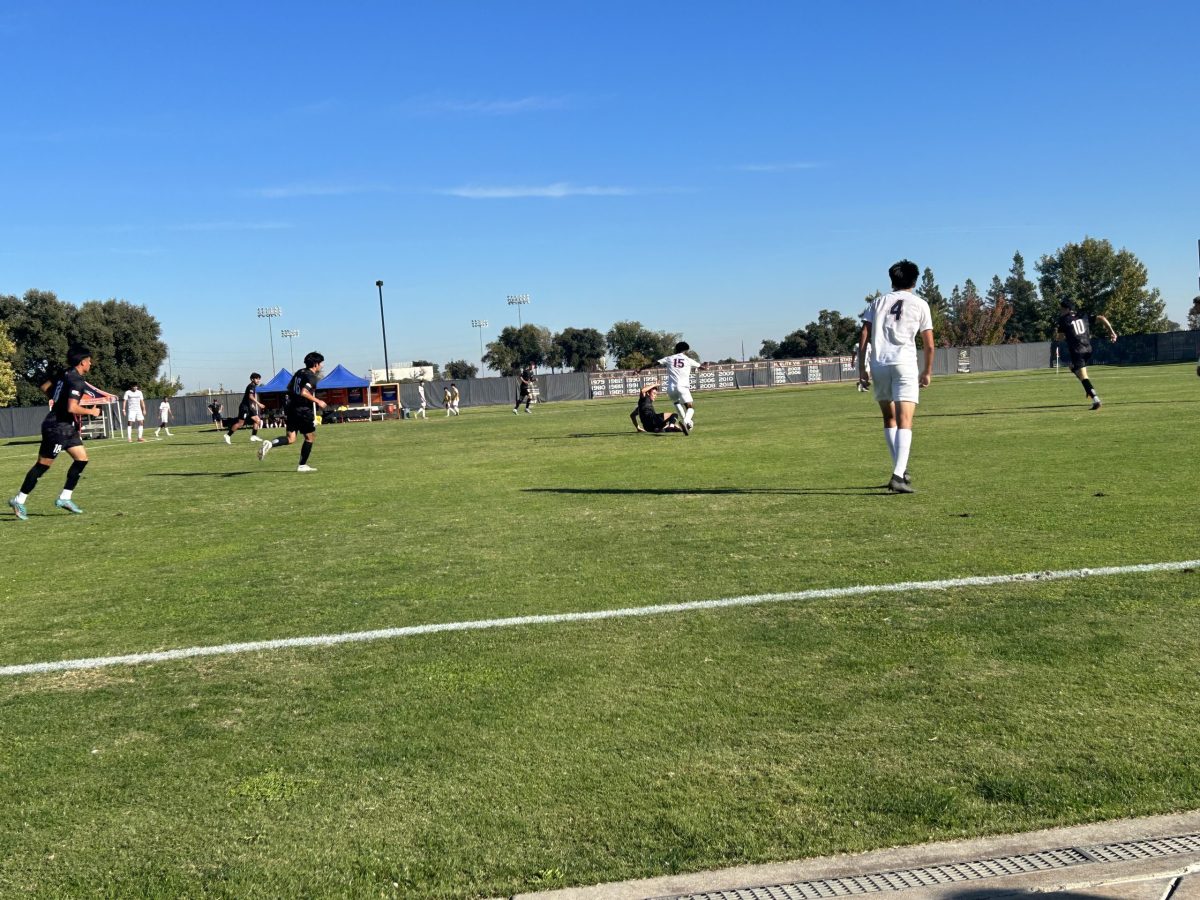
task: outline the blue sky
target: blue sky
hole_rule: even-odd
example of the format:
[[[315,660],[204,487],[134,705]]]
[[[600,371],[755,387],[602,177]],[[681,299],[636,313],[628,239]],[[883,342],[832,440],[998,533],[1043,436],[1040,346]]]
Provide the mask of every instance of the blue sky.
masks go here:
[[[1027,263],[1090,234],[1141,257],[1177,322],[1197,292],[1198,3],[1059,0],[925,3],[681,2],[153,2],[6,2],[0,6],[5,75],[0,90],[0,293],[47,289],[72,302],[113,297],[144,305],[159,319],[184,387],[240,386],[248,369],[270,370],[268,327],[255,308],[279,305],[285,314],[273,324],[276,367],[292,365],[280,328],[297,329],[296,356],[312,348],[358,372],[383,364],[376,279],[384,280],[390,360],[479,358],[479,336],[470,319],[488,319],[485,341],[517,319],[505,296],[529,293],[523,319],[548,327],[608,327],[624,318],[683,334],[706,360],[747,353],[813,320],[823,307],[855,315],[897,257],[931,266],[945,291],[970,277],[983,287],[1021,251]]]

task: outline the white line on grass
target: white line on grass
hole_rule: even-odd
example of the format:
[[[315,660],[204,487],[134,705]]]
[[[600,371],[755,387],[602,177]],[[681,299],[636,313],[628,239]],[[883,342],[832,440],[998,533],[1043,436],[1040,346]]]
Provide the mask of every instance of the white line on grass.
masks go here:
[[[346,643],[375,641],[437,633],[635,617],[763,604],[856,596],[880,593],[896,593],[1008,584],[1020,582],[1038,582],[1145,573],[1178,571],[1200,567],[1200,560],[998,575],[876,585],[868,585],[744,596],[711,600],[572,613],[551,614],[390,628],[357,632],[236,643],[114,656],[23,664],[0,667],[0,677],[150,663],[199,657],[240,654],[294,648],[329,646]]]

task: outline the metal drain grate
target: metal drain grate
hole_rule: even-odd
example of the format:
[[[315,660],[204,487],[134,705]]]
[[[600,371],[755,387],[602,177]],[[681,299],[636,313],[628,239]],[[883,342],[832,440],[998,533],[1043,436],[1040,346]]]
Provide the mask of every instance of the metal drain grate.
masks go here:
[[[721,890],[659,898],[655,900],[819,900],[905,890],[909,888],[961,883],[1002,876],[1060,869],[1100,862],[1120,862],[1160,858],[1189,853],[1200,853],[1200,833],[1165,838],[1112,843],[1080,848],[1066,848],[959,863],[943,864],[895,871],[756,887]]]

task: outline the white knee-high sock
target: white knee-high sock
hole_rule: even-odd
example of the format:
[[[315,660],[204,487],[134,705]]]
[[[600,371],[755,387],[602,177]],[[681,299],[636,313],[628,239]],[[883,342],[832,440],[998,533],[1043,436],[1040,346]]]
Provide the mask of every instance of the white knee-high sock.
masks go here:
[[[144,429],[143,425],[139,423],[138,428],[138,438],[141,439],[143,438]]]
[[[894,466],[896,462],[897,450],[897,427],[885,427],[884,431],[885,438]]]
[[[127,440],[132,440],[132,429],[133,427],[132,424],[127,425]]]
[[[907,468],[911,449],[912,439],[912,429],[898,429],[896,439],[896,456],[893,475],[902,476]]]

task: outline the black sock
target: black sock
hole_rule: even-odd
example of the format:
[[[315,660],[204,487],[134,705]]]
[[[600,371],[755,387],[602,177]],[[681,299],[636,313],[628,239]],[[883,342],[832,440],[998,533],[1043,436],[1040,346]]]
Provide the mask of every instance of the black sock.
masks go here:
[[[1089,397],[1094,397],[1095,395],[1094,389],[1090,379],[1086,379],[1082,379],[1082,384],[1085,390],[1085,394]]]
[[[33,465],[26,475],[21,487],[20,493],[28,495],[34,490],[39,478],[50,468],[38,462]]]
[[[300,465],[306,465],[312,448],[312,442],[308,441],[304,441],[301,451],[300,458]]]
[[[67,477],[65,482],[64,489],[73,491],[77,485],[84,469],[88,465],[88,460],[74,460],[68,470]]]
[[[257,436],[259,428],[252,428],[252,436]]]

